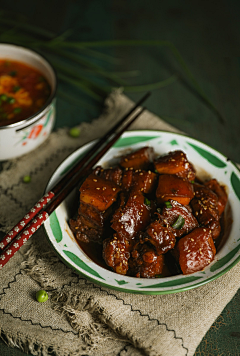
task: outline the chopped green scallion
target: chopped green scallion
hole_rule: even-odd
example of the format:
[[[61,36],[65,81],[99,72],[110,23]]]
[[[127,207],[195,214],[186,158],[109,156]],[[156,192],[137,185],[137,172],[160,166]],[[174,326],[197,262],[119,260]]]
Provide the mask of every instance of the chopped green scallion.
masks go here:
[[[15,99],[12,97],[8,97],[7,100],[8,103],[13,104],[15,103]]]
[[[18,113],[20,113],[22,109],[17,107],[18,108],[14,108],[13,112],[17,114]]]
[[[10,76],[15,77],[17,74],[17,72],[15,71],[11,71],[9,74]]]
[[[185,219],[180,215],[179,215],[176,221],[174,222],[176,223],[173,223],[172,227],[176,229],[180,229],[184,226],[185,222]]]
[[[148,199],[146,197],[144,201],[145,205],[151,206],[149,205],[151,205],[151,201]]]
[[[168,201],[166,201],[165,204],[166,208],[171,209],[172,208],[172,204]]]
[[[0,100],[3,101],[7,101],[8,98],[7,95],[3,94],[1,95],[0,96]]]
[[[22,88],[19,86],[14,86],[13,89],[14,92],[16,92]]]

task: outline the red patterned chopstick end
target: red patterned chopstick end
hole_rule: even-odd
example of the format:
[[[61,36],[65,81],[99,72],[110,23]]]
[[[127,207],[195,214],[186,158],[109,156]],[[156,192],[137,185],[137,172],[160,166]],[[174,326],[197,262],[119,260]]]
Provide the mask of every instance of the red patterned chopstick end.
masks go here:
[[[27,242],[27,241],[35,232],[42,224],[45,220],[47,220],[49,215],[45,212],[42,212],[37,215],[24,230],[16,239],[9,244],[8,245],[0,255],[0,269],[2,269],[4,265],[8,262],[13,255],[19,250],[21,246]]]
[[[50,191],[41,198],[27,214],[26,214],[22,220],[21,220],[6,234],[3,239],[0,243],[0,248],[3,249],[15,238],[15,236],[19,234],[21,230],[23,230],[30,220],[34,218],[37,214],[37,213],[41,211],[46,204],[54,197],[54,193]]]

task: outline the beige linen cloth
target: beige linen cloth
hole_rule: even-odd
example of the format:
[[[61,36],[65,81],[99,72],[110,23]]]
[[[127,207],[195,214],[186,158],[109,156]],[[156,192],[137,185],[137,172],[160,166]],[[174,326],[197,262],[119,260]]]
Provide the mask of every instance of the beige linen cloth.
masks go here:
[[[240,279],[240,263],[219,279],[193,290],[169,295],[139,295],[120,292],[101,287],[88,281],[63,264],[55,254],[46,239],[44,231],[41,227],[0,272],[0,331],[9,345],[17,347],[34,355],[76,356],[80,355],[99,356],[138,356],[142,355],[157,356],[192,356],[203,337],[212,324],[237,291]],[[101,117],[90,124],[85,123],[81,124],[81,134],[79,138],[69,137],[67,129],[61,129],[51,134],[48,140],[37,150],[27,155],[4,164],[4,169],[0,176],[0,224],[2,231],[7,232],[34,204],[42,195],[49,179],[60,163],[72,152],[85,143],[100,136],[134,104],[118,90],[116,90],[106,99],[106,107]],[[178,131],[149,112],[145,112],[130,129],[150,129]],[[35,298],[35,292],[41,288],[49,291],[49,300],[44,303],[38,303]],[[23,184],[22,177],[29,174],[32,178],[30,184]]]

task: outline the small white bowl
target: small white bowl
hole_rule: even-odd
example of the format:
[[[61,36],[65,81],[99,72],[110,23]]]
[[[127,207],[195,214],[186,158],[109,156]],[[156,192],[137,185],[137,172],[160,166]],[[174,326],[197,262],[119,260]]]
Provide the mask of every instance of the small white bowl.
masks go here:
[[[0,124],[0,161],[3,161],[21,156],[33,150],[46,140],[53,128],[55,120],[55,98],[57,82],[55,72],[54,70],[47,60],[37,53],[29,49],[20,46],[9,44],[0,44],[0,59],[9,59],[24,63],[39,70],[45,77],[49,83],[51,88],[51,93],[49,98],[43,107],[35,114],[23,120],[3,125]]]
[[[74,213],[71,209],[79,204],[79,193],[76,189],[51,215],[44,225],[50,243],[63,261],[78,273],[83,275],[95,283],[114,289],[132,293],[151,294],[168,294],[192,289],[209,282],[229,271],[240,259],[240,221],[239,217],[240,205],[240,173],[237,167],[223,155],[212,148],[201,142],[184,135],[159,131],[131,131],[125,133],[104,156],[98,163],[104,166],[130,148],[134,150],[144,146],[152,146],[158,155],[180,149],[186,153],[189,160],[195,167],[200,178],[209,177],[215,178],[226,187],[228,195],[228,202],[224,216],[225,227],[221,245],[214,259],[204,270],[188,275],[179,275],[168,277],[145,279],[119,275],[100,266],[89,258],[77,243],[67,223]],[[91,143],[79,149],[67,158],[57,169],[48,184],[47,191],[74,165],[79,158],[92,144]]]

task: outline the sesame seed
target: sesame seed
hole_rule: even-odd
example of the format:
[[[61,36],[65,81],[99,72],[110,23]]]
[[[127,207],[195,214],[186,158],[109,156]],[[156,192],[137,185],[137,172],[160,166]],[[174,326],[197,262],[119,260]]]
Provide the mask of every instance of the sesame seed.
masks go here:
[[[192,239],[191,237],[191,241],[194,241],[193,237]]]
[[[154,235],[157,235],[157,232],[154,231]]]
[[[123,225],[121,225],[122,230],[123,229]]]
[[[106,190],[106,187],[103,187],[103,190]]]
[[[188,252],[192,251],[190,250],[186,251]]]
[[[98,187],[95,189],[100,190],[100,188]]]
[[[75,227],[76,230],[80,228],[79,227]]]
[[[129,160],[126,158],[123,160],[126,162]]]
[[[203,229],[204,232],[206,232],[206,229]]]
[[[145,189],[142,188],[139,190],[143,191]]]
[[[97,182],[97,179],[93,179],[94,182]]]
[[[195,215],[198,216],[198,212],[196,211]]]
[[[201,208],[200,213],[201,215],[203,212]]]
[[[143,175],[142,171],[140,174],[139,172],[139,175]]]
[[[151,181],[153,180],[149,179],[149,183],[153,182]]]
[[[138,197],[136,195],[132,198],[136,199]]]
[[[117,188],[113,188],[113,191],[117,190],[115,189]]]

